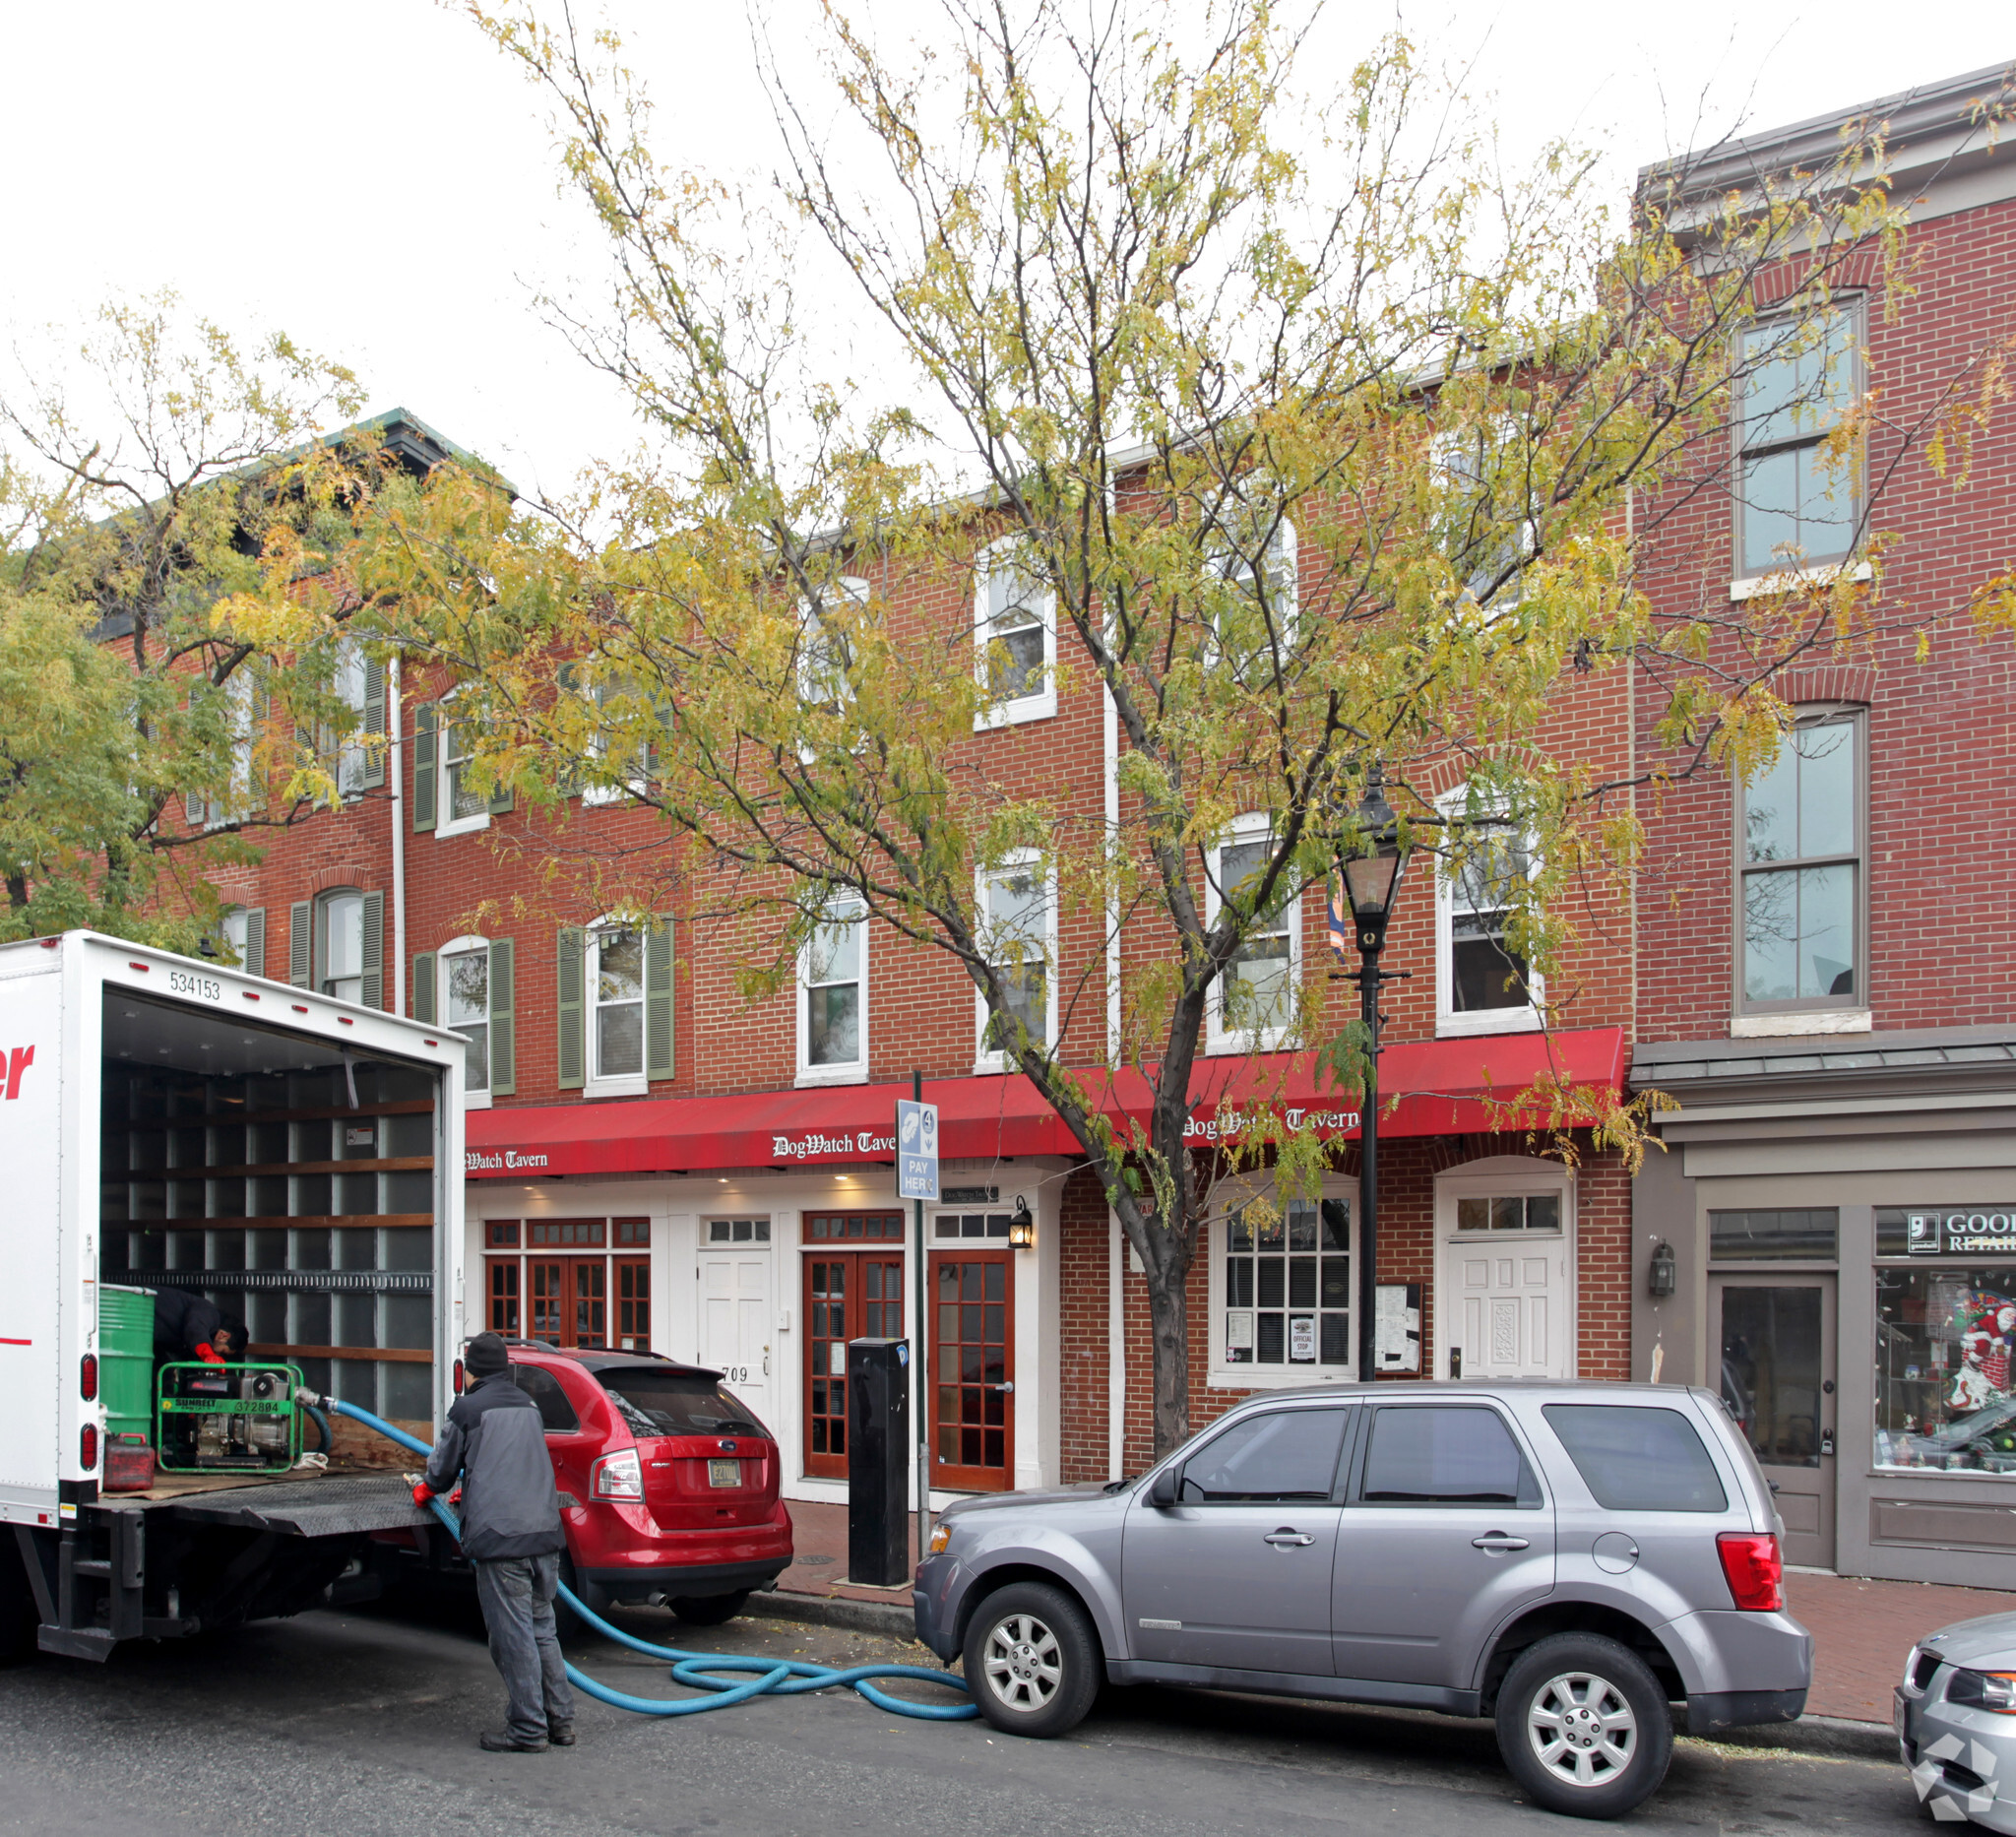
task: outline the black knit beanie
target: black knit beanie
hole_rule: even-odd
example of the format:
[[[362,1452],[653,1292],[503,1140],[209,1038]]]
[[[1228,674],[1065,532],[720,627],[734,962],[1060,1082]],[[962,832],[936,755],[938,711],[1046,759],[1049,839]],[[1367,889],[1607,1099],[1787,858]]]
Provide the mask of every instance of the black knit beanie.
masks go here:
[[[503,1340],[497,1333],[486,1331],[470,1339],[465,1354],[465,1368],[472,1378],[482,1378],[506,1371],[508,1364],[508,1354]]]

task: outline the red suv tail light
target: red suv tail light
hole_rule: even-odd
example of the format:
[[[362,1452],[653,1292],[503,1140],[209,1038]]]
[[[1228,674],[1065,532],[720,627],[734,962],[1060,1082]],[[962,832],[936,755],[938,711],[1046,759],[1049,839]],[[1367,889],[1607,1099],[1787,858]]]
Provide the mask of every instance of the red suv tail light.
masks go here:
[[[596,1498],[641,1502],[644,1495],[642,1465],[638,1451],[634,1447],[618,1450],[598,1460],[592,1468],[591,1491]]]
[[[88,1403],[95,1401],[98,1393],[98,1360],[95,1354],[86,1354],[82,1358],[80,1375],[80,1393],[83,1400]]]
[[[1744,1611],[1775,1612],[1783,1609],[1782,1561],[1778,1539],[1772,1534],[1723,1533],[1718,1538],[1718,1554],[1736,1609]]]

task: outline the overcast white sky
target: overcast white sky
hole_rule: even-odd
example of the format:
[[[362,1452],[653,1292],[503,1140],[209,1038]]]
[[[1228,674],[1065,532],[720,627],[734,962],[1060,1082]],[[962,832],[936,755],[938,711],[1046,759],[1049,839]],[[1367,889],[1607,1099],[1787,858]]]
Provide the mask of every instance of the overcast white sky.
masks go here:
[[[600,250],[554,194],[548,143],[538,100],[464,20],[424,0],[191,0],[177,7],[128,0],[0,0],[0,63],[10,74],[0,121],[0,319],[76,324],[110,290],[176,286],[193,306],[237,328],[282,327],[361,372],[373,411],[401,404],[532,486],[559,487],[587,460],[627,450],[636,435],[620,402],[529,309],[533,285],[598,276]],[[1619,186],[1636,165],[1743,122],[1764,129],[2016,57],[2016,19],[2005,0],[1942,0],[1910,8],[1864,0],[1708,0],[1641,7],[1610,0],[1418,0],[1405,15],[1411,32],[1492,93],[1507,142],[1517,150],[1563,131],[1608,149]],[[610,0],[608,8],[656,100],[664,158],[744,170],[768,163],[769,110],[752,73],[742,0]],[[1312,55],[1338,72],[1395,21],[1393,11],[1334,0]],[[932,0],[855,0],[887,47],[932,25]],[[812,0],[767,0],[774,41],[802,44],[817,15]]]

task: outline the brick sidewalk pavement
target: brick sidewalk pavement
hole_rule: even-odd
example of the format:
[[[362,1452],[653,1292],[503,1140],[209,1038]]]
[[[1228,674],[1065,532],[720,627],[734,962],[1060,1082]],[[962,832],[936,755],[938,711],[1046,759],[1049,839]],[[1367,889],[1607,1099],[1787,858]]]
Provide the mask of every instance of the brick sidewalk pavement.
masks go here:
[[[1886,1724],[1891,1718],[1892,1693],[1913,1643],[1945,1623],[2016,1610],[2016,1594],[2001,1591],[1800,1573],[1786,1576],[1789,1609],[1815,1636],[1815,1676],[1807,1706],[1808,1714]]]
[[[1892,1691],[1911,1646],[1924,1634],[1953,1621],[2016,1609],[2016,1593],[1794,1572],[1786,1577],[1790,1610],[1815,1636],[1815,1677],[1807,1707],[1809,1714],[1861,1722],[1888,1723]],[[847,1581],[847,1513],[842,1505],[789,1501],[797,1558],[777,1584],[787,1594],[886,1603],[907,1610],[912,1602],[909,1586],[887,1589],[855,1586]]]

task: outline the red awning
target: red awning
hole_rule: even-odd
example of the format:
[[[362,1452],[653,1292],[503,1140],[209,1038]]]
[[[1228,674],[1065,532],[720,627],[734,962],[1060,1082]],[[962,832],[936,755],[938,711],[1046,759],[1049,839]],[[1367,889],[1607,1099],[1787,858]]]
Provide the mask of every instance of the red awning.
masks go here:
[[[517,1179],[549,1175],[893,1163],[894,1104],[912,1093],[909,1081],[719,1097],[577,1103],[471,1111],[466,1119],[467,1171],[470,1178]],[[1581,1087],[1620,1090],[1626,1068],[1623,1031],[1613,1028],[1392,1045],[1381,1053],[1381,1088],[1397,1104],[1380,1111],[1381,1136],[1423,1136],[1527,1126],[1493,1109],[1546,1079]],[[1280,1112],[1291,1127],[1353,1140],[1360,1122],[1354,1101],[1317,1086],[1313,1055],[1302,1053],[1202,1061],[1192,1076],[1190,1136],[1201,1144],[1237,1136],[1247,1115],[1263,1109]],[[949,1161],[1080,1154],[1070,1132],[1023,1076],[1017,1074],[925,1081],[924,1096],[940,1108],[940,1155]],[[1102,1106],[1109,1115],[1146,1118],[1149,1093],[1145,1080],[1131,1073],[1114,1078]]]

